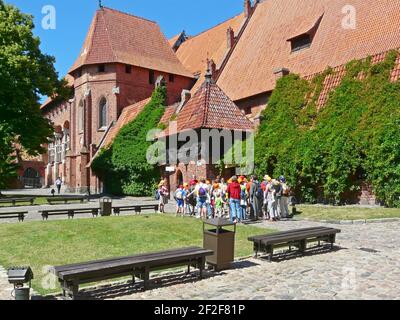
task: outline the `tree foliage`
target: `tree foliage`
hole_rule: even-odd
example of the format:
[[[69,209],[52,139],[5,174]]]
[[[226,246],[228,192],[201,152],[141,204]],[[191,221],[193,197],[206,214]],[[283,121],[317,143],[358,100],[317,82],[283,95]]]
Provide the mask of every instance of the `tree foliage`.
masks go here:
[[[298,194],[303,200],[315,202],[320,194],[331,203],[343,203],[349,193],[358,191],[362,182],[366,182],[372,185],[374,193],[383,204],[390,206],[400,206],[400,82],[390,82],[390,75],[399,52],[390,51],[383,62],[373,65],[370,58],[360,61],[352,61],[346,65],[346,74],[339,86],[331,92],[324,107],[318,112],[316,102],[321,92],[325,78],[333,72],[330,68],[309,82],[296,75],[290,75],[279,80],[266,109],[263,114],[263,120],[256,137],[255,146],[256,168],[260,174],[268,173],[275,176],[283,174],[287,176],[291,185],[295,187]]]
[[[52,96],[57,95],[61,97],[68,94],[65,81],[60,81],[54,67],[54,58],[42,53],[40,49],[40,40],[33,35],[34,24],[32,16],[20,12],[16,7],[6,4],[0,0],[0,157],[1,161],[0,168],[0,187],[4,187],[10,175],[16,175],[12,164],[15,159],[12,157],[14,145],[17,145],[25,150],[28,154],[35,155],[43,151],[41,145],[46,142],[52,131],[51,124],[42,116],[39,109],[41,96]]]
[[[150,101],[133,121],[124,126],[117,135],[111,147],[102,150],[92,163],[92,168],[102,179],[105,185],[105,188],[108,193],[120,195],[121,194],[136,196],[148,196],[152,194],[155,184],[160,180],[160,172],[158,167],[148,163],[146,155],[151,142],[146,140],[148,132],[153,129],[158,127],[160,121],[165,111],[166,95],[166,87],[158,87],[153,93]]]

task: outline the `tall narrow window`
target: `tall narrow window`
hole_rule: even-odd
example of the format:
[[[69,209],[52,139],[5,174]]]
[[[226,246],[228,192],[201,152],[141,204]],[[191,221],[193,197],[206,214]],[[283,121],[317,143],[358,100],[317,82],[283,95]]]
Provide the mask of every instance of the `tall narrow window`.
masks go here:
[[[100,73],[104,73],[105,71],[105,65],[104,64],[100,64],[99,66],[98,64],[98,72]]]
[[[174,74],[169,74],[169,82],[174,82],[175,79]]]
[[[84,103],[82,100],[79,104],[78,111],[78,127],[79,133],[82,133],[84,130],[84,116],[85,112]]]
[[[131,74],[132,72],[132,66],[130,65],[125,65],[125,71],[127,74]]]
[[[99,105],[99,128],[105,128],[107,125],[107,102],[105,98],[102,98]]]
[[[155,82],[155,75],[153,70],[149,70],[149,84],[154,84]]]

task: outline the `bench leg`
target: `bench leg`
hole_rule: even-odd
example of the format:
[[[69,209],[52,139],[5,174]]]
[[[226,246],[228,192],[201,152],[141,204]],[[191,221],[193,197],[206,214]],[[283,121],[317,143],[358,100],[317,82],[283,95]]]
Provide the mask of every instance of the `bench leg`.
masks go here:
[[[307,245],[306,240],[301,240],[303,241],[300,241],[299,249],[300,249],[301,254],[304,254],[306,250]]]
[[[334,248],[334,245],[336,241],[336,235],[331,235],[330,238],[331,246],[331,250],[335,249]]]
[[[190,274],[191,270],[191,263],[189,263],[187,270],[187,274]]]
[[[203,279],[203,272],[205,268],[205,257],[204,257],[200,259],[199,262],[199,279]]]
[[[258,258],[259,246],[257,243],[254,243],[254,247],[253,245],[254,251],[254,255],[256,259]]]
[[[79,289],[79,284],[75,283],[74,283],[72,287],[72,300],[76,300],[78,295]]]
[[[145,267],[144,272],[143,278],[144,282],[144,289],[145,291],[149,289],[149,280],[150,276],[149,278],[150,271],[148,267]]]

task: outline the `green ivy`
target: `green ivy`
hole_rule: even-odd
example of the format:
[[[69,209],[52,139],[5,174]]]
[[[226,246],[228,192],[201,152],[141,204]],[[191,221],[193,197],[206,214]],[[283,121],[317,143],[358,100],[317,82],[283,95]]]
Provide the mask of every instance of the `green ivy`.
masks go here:
[[[374,193],[382,203],[388,206],[400,206],[400,82],[390,82],[390,75],[395,65],[398,51],[390,51],[383,62],[372,65],[371,58],[360,61],[352,61],[346,65],[346,74],[339,86],[331,92],[325,105],[319,112],[317,108],[317,101],[323,88],[323,84],[327,76],[334,72],[330,68],[309,82],[296,75],[289,75],[279,80],[267,107],[263,113],[263,119],[255,140],[255,157],[258,174],[285,175],[302,200],[312,202],[323,199],[335,204],[344,203],[348,194],[359,190],[363,181],[372,185]]]
[[[154,185],[160,180],[160,171],[158,167],[148,163],[146,156],[147,150],[151,144],[146,138],[149,131],[158,127],[160,121],[165,111],[166,97],[166,87],[158,87],[153,93],[150,101],[133,121],[124,126],[117,135],[112,145],[107,149],[103,149],[93,162],[92,167],[94,171],[103,181],[105,185],[106,192],[117,195],[146,196],[151,196],[154,189]]]

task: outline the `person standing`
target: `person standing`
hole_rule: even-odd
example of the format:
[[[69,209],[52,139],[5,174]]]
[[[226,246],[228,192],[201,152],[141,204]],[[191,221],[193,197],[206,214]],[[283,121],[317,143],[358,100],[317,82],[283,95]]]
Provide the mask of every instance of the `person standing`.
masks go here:
[[[159,195],[159,213],[165,213],[165,206],[168,202],[169,192],[166,181],[161,181],[159,185],[159,191],[158,189]]]
[[[286,219],[290,217],[289,212],[289,203],[290,189],[287,184],[284,176],[281,176],[279,179],[280,182],[282,187],[282,196],[280,206],[280,211],[282,218],[284,218]]]
[[[58,177],[55,182],[58,194],[60,194],[61,191],[62,181],[61,177]]]
[[[241,187],[239,183],[238,184],[238,180],[237,176],[233,176],[231,179],[231,183],[229,185],[228,183],[227,192],[229,198],[230,208],[230,218],[231,222],[236,223],[240,214],[240,201]]]
[[[282,186],[279,180],[274,180],[274,184],[273,185],[275,192],[275,196],[277,212],[277,216],[278,220],[282,217],[281,207],[282,201],[283,191]]]
[[[239,220],[238,222],[240,223],[247,219],[247,192],[245,184],[243,180],[240,185],[241,189],[240,200],[240,211]]]
[[[178,187],[175,193],[174,197],[176,201],[177,205],[176,211],[176,215],[177,217],[180,213],[183,217],[184,215],[184,200],[186,196],[185,190],[184,190],[183,186],[178,186]]]
[[[253,218],[256,222],[261,215],[262,211],[263,200],[264,194],[261,185],[256,176],[252,176],[251,179],[251,183],[249,195],[250,201],[250,203],[253,209]]]
[[[268,184],[266,190],[266,197],[268,205],[268,209],[269,217],[271,221],[277,221],[278,219],[277,205],[276,198],[276,191],[275,186],[277,181],[275,180],[271,180]]]
[[[195,187],[194,193],[196,196],[197,202],[197,206],[198,213],[196,217],[197,218],[202,218],[202,216],[205,220],[207,216],[207,203],[209,200],[209,193],[205,178],[204,180],[203,178],[198,185],[197,183],[196,189]]]

